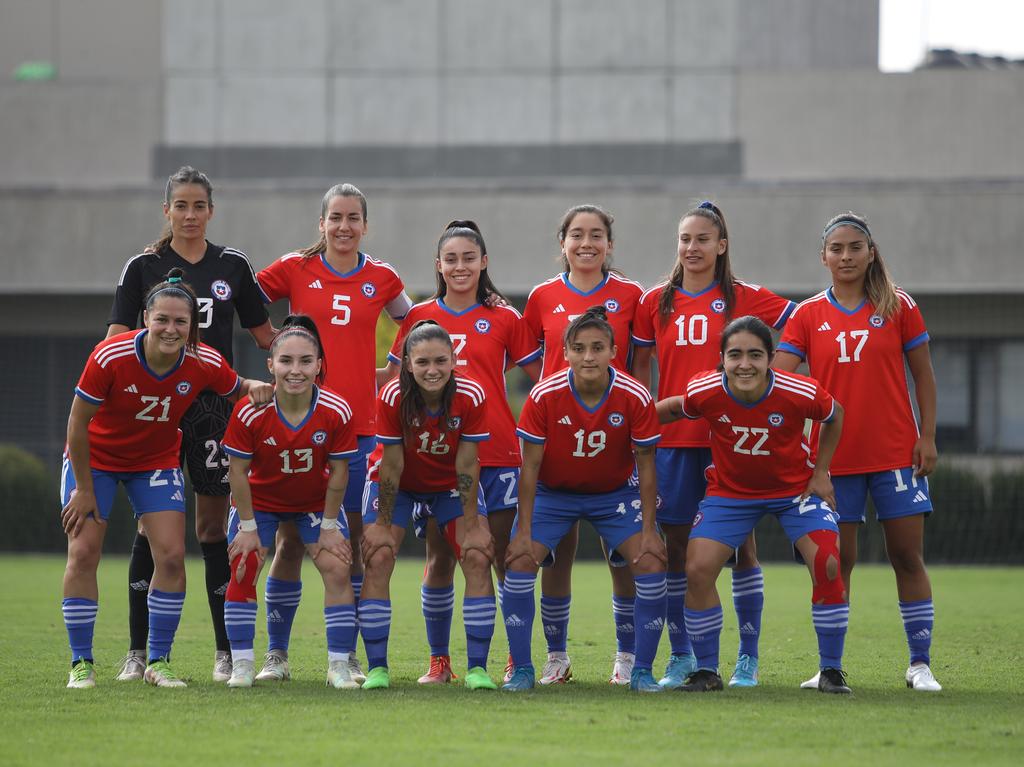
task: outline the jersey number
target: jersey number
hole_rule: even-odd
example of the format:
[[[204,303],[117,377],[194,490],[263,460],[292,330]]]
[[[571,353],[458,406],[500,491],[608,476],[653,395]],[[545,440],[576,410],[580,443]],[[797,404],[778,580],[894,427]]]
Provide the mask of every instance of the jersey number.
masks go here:
[[[689,315],[681,315],[674,321],[678,329],[678,336],[675,343],[676,346],[699,345],[706,344],[708,336],[708,318],[704,315]]]
[[[857,340],[852,357],[848,355],[847,340],[847,335],[845,331],[838,334],[836,338],[840,348],[840,354],[837,361],[841,363],[855,362],[859,362],[861,352],[868,339],[869,331],[865,329],[863,330],[854,330],[849,333],[850,341]]]
[[[205,446],[208,452],[205,464],[207,468],[215,470],[221,467],[226,467],[230,464],[227,455],[221,453],[218,461],[218,456],[220,449],[218,441],[213,439],[205,441]]]
[[[450,446],[444,440],[444,435],[439,436],[437,440],[431,443],[430,440],[430,432],[424,432],[417,436],[420,440],[419,453],[429,453],[435,455],[442,455],[447,454],[450,450]]]
[[[282,473],[289,474],[303,473],[311,471],[313,466],[313,450],[310,448],[302,448],[304,449],[286,450],[281,451],[279,455],[282,459]],[[296,463],[293,467],[293,461]]]
[[[146,405],[135,417],[137,420],[146,421],[168,422],[169,418],[169,412],[171,400],[170,396],[161,397],[144,395],[139,398]],[[159,415],[150,415],[149,412],[160,406],[162,409]]]
[[[347,295],[334,294],[333,298],[332,309],[339,314],[331,317],[331,324],[338,325],[346,325],[350,322],[351,312],[351,308],[347,303],[352,299]]]
[[[174,486],[181,487],[183,484],[183,478],[180,469],[161,470],[157,469],[151,476],[149,482],[150,487],[158,487],[168,485],[168,480],[161,477],[166,470],[170,475],[170,480]]]
[[[590,458],[595,456],[606,448],[606,433],[603,431],[596,431],[588,433],[581,429],[573,435],[577,439],[576,449],[572,454],[573,457],[585,457]],[[585,446],[588,450],[583,450]]]
[[[507,508],[514,506],[518,503],[516,475],[515,472],[504,472],[498,475],[500,481],[504,482],[506,487],[503,501]]]
[[[467,334],[454,334],[449,334],[453,344],[453,350],[457,358],[456,365],[459,366],[464,366],[468,364],[468,360],[460,358],[460,357],[467,344]]]
[[[911,488],[909,487],[918,488],[918,478],[911,473],[910,477],[911,481],[911,486],[907,485],[903,478],[902,472],[898,469],[894,469],[893,471],[895,478],[895,492],[904,492]]]
[[[768,439],[769,433],[767,428],[759,427],[746,427],[733,425],[732,431],[740,436],[734,445],[734,451],[741,454],[757,456],[771,455],[769,450],[760,450]],[[750,449],[743,447],[747,440],[756,437],[756,442]]]
[[[200,318],[199,325],[200,328],[207,328],[211,326],[213,317],[213,298],[198,298],[198,305]]]

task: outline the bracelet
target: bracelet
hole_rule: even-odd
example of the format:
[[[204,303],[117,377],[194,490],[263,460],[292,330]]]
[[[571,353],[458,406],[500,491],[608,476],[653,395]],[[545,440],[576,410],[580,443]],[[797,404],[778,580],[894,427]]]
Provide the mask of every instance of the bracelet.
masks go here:
[[[240,519],[239,521],[238,528],[240,532],[256,532],[258,528],[257,523],[255,519]]]
[[[332,518],[330,519],[325,517],[321,519],[321,530],[335,530],[339,529],[338,518]]]

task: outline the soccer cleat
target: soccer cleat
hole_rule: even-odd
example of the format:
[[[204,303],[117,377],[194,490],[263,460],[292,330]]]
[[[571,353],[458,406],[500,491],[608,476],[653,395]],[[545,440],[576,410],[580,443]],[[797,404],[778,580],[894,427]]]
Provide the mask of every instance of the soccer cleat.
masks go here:
[[[269,681],[274,682],[290,680],[290,669],[288,659],[287,651],[274,649],[265,654],[263,667],[259,673],[255,676],[255,681]]]
[[[817,690],[819,686],[820,671],[814,675],[814,676],[800,684],[800,689],[810,689]]]
[[[254,661],[250,659],[242,659],[233,662],[230,676],[227,681],[228,688],[251,688],[254,684],[255,672]]]
[[[732,676],[728,684],[729,687],[755,687],[758,683],[758,658],[744,653],[739,656]]]
[[[232,664],[232,657],[230,651],[225,651],[219,650],[215,652],[215,660],[211,678],[215,682],[227,682],[232,676],[233,671]]]
[[[660,685],[654,678],[650,669],[634,669],[631,673],[629,684],[631,690],[644,693],[657,693],[664,692],[665,688]]]
[[[847,685],[845,673],[840,669],[830,667],[820,670],[818,685],[818,690],[823,693],[840,694],[852,694],[851,688]]]
[[[176,676],[170,667],[169,661],[165,658],[160,658],[148,665],[144,673],[144,681],[148,684],[158,687],[175,688],[183,688],[187,686],[185,682]]]
[[[614,659],[613,668],[608,682],[613,685],[631,685],[632,681],[632,674],[635,661],[635,654],[627,652],[617,652]]]
[[[520,692],[532,689],[535,685],[535,672],[533,666],[521,666],[515,668],[509,681],[502,685],[501,690],[511,692]]]
[[[416,681],[422,685],[439,684],[446,684],[452,681],[456,677],[451,668],[450,656],[446,655],[440,655],[436,656],[431,656],[428,671]]]
[[[126,656],[122,659],[120,670],[116,678],[117,681],[132,681],[141,680],[144,675],[146,664],[145,652],[141,650],[130,650]]]
[[[361,685],[366,679],[366,675],[362,670],[359,660],[354,651],[350,654],[348,663],[350,675],[353,681],[354,681]]]
[[[563,652],[549,653],[546,663],[543,668],[539,682],[542,685],[561,684],[569,682],[572,677],[571,663],[567,654]],[[531,688],[532,686],[532,675],[531,677]]]
[[[708,669],[699,669],[688,676],[684,684],[677,689],[686,692],[700,692],[719,691],[723,690],[723,683],[721,677],[716,671]]]
[[[388,668],[383,666],[379,666],[370,669],[367,674],[365,680],[362,684],[362,689],[366,690],[377,689],[388,689],[390,685],[390,677]]]
[[[907,687],[917,691],[937,692],[942,690],[941,685],[937,682],[928,665],[923,663],[912,664],[908,669],[905,676]]]
[[[465,678],[465,685],[467,689],[474,690],[478,689],[493,690],[497,690],[498,686],[489,676],[486,670],[483,667],[477,666],[469,669]]]
[[[77,689],[95,688],[95,670],[92,662],[83,659],[78,661],[73,665],[69,674],[69,679],[66,688]]]
[[[504,671],[503,679],[503,683],[510,681],[514,671],[514,665],[511,654],[509,654],[506,665]]]
[[[360,687],[360,683],[356,682],[353,678],[351,672],[351,666],[347,660],[338,660],[329,662],[326,679],[326,685],[338,689],[356,689]]]
[[[672,654],[667,665],[663,678],[659,681],[659,685],[667,689],[677,689],[683,685],[689,675],[696,671],[697,664],[695,656],[692,652],[687,654]]]

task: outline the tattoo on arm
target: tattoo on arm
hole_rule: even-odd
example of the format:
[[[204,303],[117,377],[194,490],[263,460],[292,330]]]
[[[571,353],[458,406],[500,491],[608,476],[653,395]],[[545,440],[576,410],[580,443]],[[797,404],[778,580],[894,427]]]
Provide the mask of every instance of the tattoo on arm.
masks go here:
[[[396,488],[394,482],[390,479],[386,479],[382,478],[379,484],[378,511],[378,521],[389,526],[392,522],[392,516],[396,495]]]
[[[471,475],[461,473],[457,475],[457,484],[460,500],[464,507],[471,500],[469,495],[473,482]]]

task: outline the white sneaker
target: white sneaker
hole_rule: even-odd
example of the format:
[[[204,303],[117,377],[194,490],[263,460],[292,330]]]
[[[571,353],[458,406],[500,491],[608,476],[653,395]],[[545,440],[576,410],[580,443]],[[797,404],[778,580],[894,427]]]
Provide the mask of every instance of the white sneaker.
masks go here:
[[[928,665],[923,663],[912,664],[908,669],[905,676],[907,687],[917,691],[937,692],[942,690],[942,686],[938,683]]]
[[[182,688],[187,687],[186,682],[177,677],[171,669],[167,659],[161,658],[149,664],[144,673],[144,681],[148,684],[159,687],[168,688]]]
[[[353,681],[360,685],[366,680],[366,676],[362,669],[358,658],[354,652],[351,652],[349,657],[348,664],[349,673],[352,680]]]
[[[69,674],[69,680],[66,688],[75,689],[95,688],[95,671],[92,663],[86,660],[82,660],[74,664]]]
[[[567,654],[563,652],[549,653],[546,663],[543,668],[539,683],[543,685],[560,684],[569,682],[572,678],[571,663]]]
[[[268,681],[273,682],[286,681],[290,680],[290,670],[287,653],[286,651],[278,650],[271,650],[265,654],[263,668],[255,677],[255,681]]]
[[[360,683],[355,680],[352,675],[350,661],[335,660],[329,663],[326,680],[326,685],[338,689],[356,689],[360,687]]]
[[[612,673],[609,679],[609,683],[613,685],[629,685],[635,662],[635,654],[627,652],[616,652]]]
[[[232,661],[232,657],[230,651],[225,651],[219,650],[215,652],[215,660],[211,678],[215,682],[227,682],[233,676]]]
[[[139,650],[130,650],[121,663],[120,671],[116,678],[117,681],[137,681],[143,678],[146,666],[146,660],[145,651]]]
[[[820,671],[811,678],[801,683],[800,686],[801,689],[812,689],[817,690],[818,688],[820,673]]]
[[[240,659],[233,662],[230,676],[226,683],[229,688],[253,688],[255,675],[254,661],[249,659]]]

